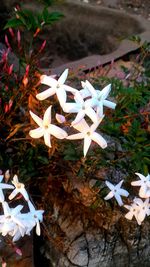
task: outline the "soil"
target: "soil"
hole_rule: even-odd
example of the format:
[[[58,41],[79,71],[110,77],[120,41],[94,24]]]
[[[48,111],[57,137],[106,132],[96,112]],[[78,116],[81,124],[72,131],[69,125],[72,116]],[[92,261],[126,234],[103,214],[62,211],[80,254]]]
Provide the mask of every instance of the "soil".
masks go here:
[[[117,9],[122,10],[124,10],[132,14],[140,15],[149,20],[150,20],[150,1],[148,0],[79,0],[81,1],[95,5],[103,6]]]

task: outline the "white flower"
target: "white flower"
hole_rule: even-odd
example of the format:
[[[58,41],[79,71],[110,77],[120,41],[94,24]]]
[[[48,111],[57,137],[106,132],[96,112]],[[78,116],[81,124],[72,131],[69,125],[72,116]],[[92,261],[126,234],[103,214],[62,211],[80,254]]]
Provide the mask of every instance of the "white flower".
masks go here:
[[[140,186],[139,195],[142,198],[149,198],[150,196],[150,177],[149,173],[147,176],[145,176],[139,173],[134,173],[139,176],[140,180],[131,182],[131,185],[134,186]]]
[[[2,175],[0,175],[0,200],[1,204],[4,200],[3,188],[4,189],[14,189],[14,186],[4,183],[1,183],[3,179],[4,176]]]
[[[92,107],[92,101],[90,104],[83,100],[82,95],[81,97],[80,92],[77,92],[74,97],[76,103],[66,103],[63,108],[63,111],[67,113],[78,113],[75,119],[72,123],[72,126],[80,122],[85,116],[86,115],[94,122],[92,123],[96,123],[98,122],[98,118],[97,115]]]
[[[93,124],[90,126],[88,125],[84,119],[83,118],[80,122],[80,123],[74,125],[73,127],[79,131],[81,133],[74,134],[67,137],[67,139],[72,140],[80,139],[84,139],[84,148],[83,146],[84,157],[85,157],[92,141],[96,142],[97,144],[103,148],[103,149],[107,147],[107,143],[105,139],[99,134],[95,132],[95,131],[98,126],[98,124]]]
[[[107,200],[113,197],[115,197],[115,198],[120,206],[124,205],[123,204],[121,196],[129,197],[127,196],[129,195],[128,191],[125,190],[121,188],[123,181],[122,179],[117,185],[114,185],[108,181],[106,181],[106,184],[111,191],[109,193],[104,199]]]
[[[32,221],[33,222],[33,226],[37,225],[36,226],[36,234],[39,235],[40,235],[41,232],[40,227],[40,222],[44,221],[43,220],[43,216],[44,210],[36,210],[30,200],[28,203],[28,204],[30,212],[28,213],[29,217]]]
[[[22,205],[19,205],[14,208],[10,208],[7,202],[3,202],[2,204],[4,212],[4,215],[0,215],[0,231],[2,234],[4,236],[12,232],[14,229],[16,225],[16,224],[21,227],[24,228],[24,226],[22,222],[19,218],[18,216],[23,207]]]
[[[95,89],[86,79],[86,82],[81,84],[84,88],[86,90],[81,92],[83,92],[83,96],[91,96],[91,98],[89,99],[87,99],[87,104],[96,108],[97,113],[99,117],[102,117],[103,115],[103,106],[105,106],[112,109],[115,109],[116,105],[116,104],[106,99],[108,96],[111,90],[111,84],[107,85],[105,88],[100,91],[101,90],[95,90]],[[89,91],[89,95],[88,93]]]
[[[16,195],[20,193],[25,199],[27,201],[29,200],[29,196],[25,188],[25,185],[24,184],[19,182],[18,177],[17,175],[14,175],[12,182],[14,184],[15,188],[9,196],[9,199],[12,200]]]
[[[30,113],[33,119],[38,125],[40,127],[36,128],[38,129],[30,130],[29,135],[33,138],[39,138],[43,136],[44,136],[44,140],[45,144],[49,147],[51,147],[51,135],[52,135],[59,139],[63,139],[67,137],[67,133],[64,130],[57,126],[53,124],[51,124],[51,110],[52,106],[48,107],[44,114],[43,120],[32,112],[30,110]]]
[[[42,75],[41,78],[41,83],[46,85],[50,86],[50,88],[46,90],[41,93],[37,94],[36,96],[38,100],[43,100],[55,94],[56,94],[58,99],[61,106],[63,106],[66,101],[67,95],[66,96],[66,91],[70,92],[74,92],[77,90],[67,85],[65,85],[65,82],[67,78],[68,74],[68,69],[66,69],[59,78],[58,80],[55,79],[51,77],[46,75]]]
[[[125,219],[126,218],[130,220],[132,220],[132,219],[134,215],[136,219],[138,224],[141,225],[142,221],[145,219],[146,215],[149,216],[150,214],[150,209],[149,198],[147,198],[143,203],[142,199],[138,198],[134,198],[133,203],[130,205],[125,205],[123,206],[129,210],[129,212],[125,215]]]

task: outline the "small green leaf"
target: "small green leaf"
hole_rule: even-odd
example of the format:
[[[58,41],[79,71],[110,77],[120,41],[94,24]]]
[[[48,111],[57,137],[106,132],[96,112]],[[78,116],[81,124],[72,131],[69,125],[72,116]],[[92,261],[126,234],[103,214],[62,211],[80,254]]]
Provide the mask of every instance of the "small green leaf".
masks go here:
[[[14,18],[12,19],[10,19],[5,26],[4,29],[10,28],[14,28],[19,27],[24,25],[22,21],[20,19]]]

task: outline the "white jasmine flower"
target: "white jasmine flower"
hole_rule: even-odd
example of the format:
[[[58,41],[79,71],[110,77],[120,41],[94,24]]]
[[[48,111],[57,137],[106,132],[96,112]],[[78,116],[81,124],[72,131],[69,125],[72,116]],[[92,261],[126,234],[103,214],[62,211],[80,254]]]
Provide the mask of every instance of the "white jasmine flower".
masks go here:
[[[0,175],[0,202],[2,203],[4,200],[4,196],[3,189],[14,189],[14,186],[4,183],[1,183],[3,179],[4,176],[2,175]]]
[[[104,199],[107,200],[113,198],[111,197],[115,197],[116,200],[121,207],[123,204],[121,196],[129,197],[127,196],[129,195],[128,191],[125,191],[127,190],[121,188],[122,184],[124,180],[122,180],[116,185],[114,185],[108,181],[106,181],[106,184],[111,191],[109,193]]]
[[[77,92],[75,95],[74,100],[75,98],[76,103],[66,103],[63,108],[64,112],[69,113],[78,113],[75,119],[71,124],[72,126],[80,122],[85,116],[86,115],[91,119],[93,123],[97,123],[98,122],[98,118],[97,115],[92,107],[92,101],[90,104],[83,100],[82,95],[81,97],[80,92]]]
[[[105,106],[112,109],[115,109],[116,105],[116,104],[106,99],[108,96],[111,90],[111,84],[107,85],[105,88],[100,91],[101,90],[95,90],[95,89],[86,79],[86,82],[82,84],[87,91],[88,92],[89,90],[89,96],[91,96],[91,99],[87,99],[87,104],[96,108],[97,113],[99,117],[102,117],[103,115],[103,106]]]
[[[30,129],[29,135],[33,138],[39,138],[43,136],[45,144],[49,147],[51,147],[51,135],[52,135],[59,139],[63,139],[67,137],[67,133],[64,130],[57,126],[53,124],[51,124],[51,110],[52,106],[51,106],[45,111],[44,115],[43,120],[32,112],[30,110],[30,114],[35,122],[37,123],[39,127],[37,129],[31,130]]]
[[[145,176],[139,173],[134,173],[139,176],[140,180],[131,182],[131,185],[134,186],[140,186],[139,195],[142,198],[149,198],[150,196],[150,177],[149,173],[147,176]]]
[[[134,215],[136,219],[138,224],[141,225],[141,224],[144,220],[147,214],[148,217],[150,214],[150,209],[149,198],[147,198],[143,203],[142,199],[138,198],[134,198],[133,203],[130,205],[125,205],[123,206],[129,210],[129,211],[125,216],[127,219],[132,220],[132,219]]]
[[[22,205],[19,205],[14,208],[10,208],[7,202],[4,201],[2,204],[4,212],[4,215],[0,215],[0,225],[1,223],[0,231],[2,234],[4,236],[8,234],[14,230],[16,224],[23,228],[24,228],[24,226],[22,222],[19,218],[18,216],[23,207]]]
[[[25,185],[24,184],[19,182],[18,177],[17,175],[14,175],[12,182],[14,184],[15,188],[9,196],[9,199],[12,200],[16,195],[20,193],[25,199],[27,201],[29,200],[29,196],[25,188]]]
[[[43,220],[43,216],[44,210],[36,210],[30,200],[28,203],[28,204],[30,212],[28,214],[33,223],[33,226],[37,225],[36,226],[36,234],[39,235],[40,235],[41,232],[40,227],[40,222],[44,221]]]
[[[96,142],[97,144],[103,148],[103,149],[107,147],[107,143],[105,139],[99,134],[96,132],[95,131],[98,126],[98,124],[93,124],[90,126],[88,125],[84,119],[83,118],[80,122],[80,123],[74,125],[73,127],[79,131],[81,133],[74,134],[67,137],[67,139],[72,140],[80,139],[84,139],[84,145],[83,149],[84,157],[85,157],[92,141]]]
[[[46,85],[50,86],[50,88],[41,93],[37,94],[36,96],[38,100],[43,100],[55,94],[56,94],[58,99],[61,106],[63,106],[66,101],[67,98],[66,91],[70,92],[74,92],[77,90],[67,85],[65,85],[65,82],[67,78],[68,74],[68,69],[66,69],[59,78],[58,80],[55,79],[51,77],[46,75],[42,75],[41,78],[41,83]]]

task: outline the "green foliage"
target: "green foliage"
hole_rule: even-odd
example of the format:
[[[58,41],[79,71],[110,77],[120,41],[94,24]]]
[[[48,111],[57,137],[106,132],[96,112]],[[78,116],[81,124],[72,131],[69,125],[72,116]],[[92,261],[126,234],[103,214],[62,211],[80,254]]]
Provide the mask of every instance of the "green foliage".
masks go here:
[[[29,31],[31,31],[34,33],[37,29],[41,29],[46,25],[51,25],[55,22],[59,20],[64,15],[59,12],[49,12],[47,7],[45,7],[42,11],[41,13],[33,12],[32,11],[27,9],[17,10],[15,13],[15,17],[9,20],[8,21],[4,28],[5,29],[10,28],[14,28],[23,27]]]

